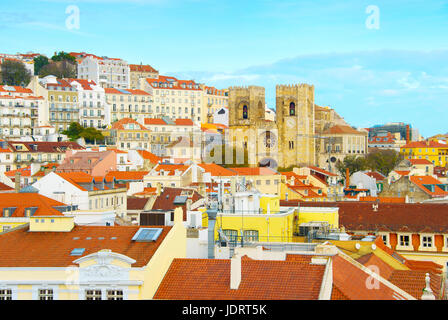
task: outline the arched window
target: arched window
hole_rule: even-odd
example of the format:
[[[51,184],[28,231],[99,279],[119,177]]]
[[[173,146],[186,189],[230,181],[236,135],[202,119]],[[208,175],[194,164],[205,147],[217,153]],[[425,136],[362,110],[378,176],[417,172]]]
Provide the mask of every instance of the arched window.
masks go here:
[[[244,105],[243,108],[243,119],[248,119],[248,110],[247,105]]]
[[[289,108],[289,112],[290,116],[294,116],[295,114],[295,103],[293,102],[291,102]]]

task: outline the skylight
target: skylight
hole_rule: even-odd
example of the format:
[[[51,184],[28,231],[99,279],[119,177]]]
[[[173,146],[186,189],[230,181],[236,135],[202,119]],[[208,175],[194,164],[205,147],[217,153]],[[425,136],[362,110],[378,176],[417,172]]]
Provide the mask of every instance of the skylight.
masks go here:
[[[163,229],[161,228],[140,228],[137,232],[132,239],[133,240],[139,242],[147,242],[156,241],[161,233]]]
[[[83,254],[85,250],[85,248],[76,248],[72,250],[70,255],[73,256],[79,256],[83,255]]]

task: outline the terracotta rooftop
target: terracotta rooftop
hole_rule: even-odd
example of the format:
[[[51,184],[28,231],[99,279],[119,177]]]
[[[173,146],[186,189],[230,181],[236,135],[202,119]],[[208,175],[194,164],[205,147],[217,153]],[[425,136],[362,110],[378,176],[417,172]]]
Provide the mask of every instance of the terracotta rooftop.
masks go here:
[[[37,208],[33,215],[34,216],[63,216],[63,214],[54,207],[61,206],[66,206],[66,204],[60,202],[49,198],[44,196],[37,193],[0,193],[0,212],[3,217],[4,209],[9,207],[10,211],[11,217],[25,217],[25,210],[28,208]]]
[[[113,177],[118,181],[125,180],[134,181],[138,181],[143,180],[144,176],[146,176],[147,175],[149,171],[111,171],[106,174],[106,179],[109,179]]]
[[[228,169],[233,171],[238,175],[248,176],[269,175],[276,175],[280,174],[273,170],[268,167],[232,167]]]
[[[324,272],[326,265],[311,265],[311,256],[307,256],[302,259],[284,261],[254,260],[243,257],[241,261],[241,282],[238,289],[230,289],[230,260],[226,259],[174,259],[153,299],[193,300],[314,300],[318,298]]]
[[[334,126],[324,131],[323,134],[343,134],[362,135],[366,135],[367,133],[355,129],[349,126],[341,125],[334,125]]]
[[[82,256],[91,254],[103,249],[109,249],[113,252],[125,255],[137,261],[131,267],[143,267],[147,264],[167,235],[171,228],[167,226],[157,226],[157,228],[162,228],[163,231],[155,242],[136,242],[131,240],[140,227],[138,226],[80,226],[76,225],[70,232],[28,232],[28,228],[19,229],[0,235],[0,267],[66,267],[72,265],[74,260],[80,258],[80,256],[70,256],[71,251],[76,248],[86,248]]]
[[[418,233],[422,232],[437,233],[448,233],[448,204],[440,203],[380,203],[376,212],[371,203],[367,202],[350,201],[332,202],[315,202],[309,203],[297,200],[280,200],[280,206],[297,206],[299,202],[301,207],[339,207],[339,225],[344,227],[350,231],[381,231],[404,232],[413,232]]]
[[[131,197],[127,197],[127,209],[130,210],[143,210],[145,206],[149,200],[149,198],[143,198]]]

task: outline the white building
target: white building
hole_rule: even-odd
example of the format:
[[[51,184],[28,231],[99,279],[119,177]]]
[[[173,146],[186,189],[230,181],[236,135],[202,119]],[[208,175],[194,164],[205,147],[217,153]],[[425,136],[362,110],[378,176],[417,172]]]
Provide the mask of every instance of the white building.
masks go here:
[[[78,210],[91,213],[94,212],[103,213],[113,211],[119,217],[126,219],[127,205],[127,201],[126,188],[116,188],[114,178],[108,181],[95,179],[89,174],[82,172],[62,173],[50,172],[32,185],[41,194],[47,197],[64,203],[69,205],[76,206]]]
[[[131,118],[143,124],[144,119],[153,116],[152,99],[150,93],[137,89],[126,89],[106,88],[105,90],[107,106],[108,107],[107,112],[108,124],[126,118]]]
[[[17,86],[8,86],[4,85],[0,87],[0,137],[17,138],[24,136],[31,136],[33,127],[45,122],[43,117],[39,117],[39,109],[41,109],[47,104],[43,96],[35,96],[32,90],[28,88]]]
[[[79,112],[79,118],[80,124],[84,127],[102,128],[106,123],[106,112],[108,108],[106,108],[106,97],[104,88],[96,84],[93,80],[77,79],[68,79],[71,85],[77,88],[80,109]]]
[[[177,78],[164,76],[160,76],[156,79],[147,78],[145,79],[140,79],[140,89],[150,93],[153,98],[153,118],[160,118],[163,116],[173,119],[180,118],[189,118],[197,123],[206,122],[206,119],[203,119],[203,102],[204,92],[201,85],[192,80],[178,80]]]
[[[111,88],[126,89],[130,87],[130,69],[128,63],[121,59],[101,57],[90,54],[86,54],[80,63],[78,63],[78,77],[81,79],[92,80],[104,88]]]

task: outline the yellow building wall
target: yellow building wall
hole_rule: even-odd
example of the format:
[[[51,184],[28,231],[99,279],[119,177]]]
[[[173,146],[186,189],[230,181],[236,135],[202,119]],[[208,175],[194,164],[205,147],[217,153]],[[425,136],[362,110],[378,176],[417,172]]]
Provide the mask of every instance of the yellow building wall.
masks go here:
[[[401,148],[399,153],[403,154],[405,159],[426,159],[434,163],[435,166],[440,166],[445,167],[446,164],[448,164],[448,148],[435,148],[429,147],[427,148],[424,147],[420,148]],[[410,153],[411,150],[411,155]]]
[[[36,231],[59,232],[67,232],[72,230],[74,226],[74,221],[73,217],[60,217],[57,216],[53,217],[30,217],[30,227],[29,231],[33,232]]]
[[[9,226],[11,230],[12,229],[25,224],[29,222],[0,222],[0,233],[7,231],[3,228]]]
[[[316,222],[328,222],[329,225],[333,226],[333,228],[339,228],[339,220],[338,209],[336,208],[335,210],[328,212],[307,212],[299,211],[298,220],[299,224],[303,223]]]
[[[177,223],[172,228],[156,252],[151,259],[147,266],[143,267],[141,272],[132,269],[130,276],[131,280],[144,280],[138,299],[152,299],[172,262],[174,258],[186,258],[186,230],[183,223]]]
[[[221,227],[224,230],[230,229],[231,230],[237,230],[239,236],[241,235],[241,231],[250,230],[254,230],[258,231],[259,241],[262,242],[293,242],[293,231],[294,213],[288,214],[269,214],[243,215],[230,214],[228,215],[218,215],[216,220],[215,229],[215,240],[219,239],[218,231]]]
[[[263,213],[266,214],[269,206],[270,213],[279,212],[280,208],[280,198],[278,197],[274,197],[262,196],[260,199],[260,209],[261,207]]]

